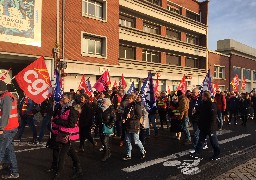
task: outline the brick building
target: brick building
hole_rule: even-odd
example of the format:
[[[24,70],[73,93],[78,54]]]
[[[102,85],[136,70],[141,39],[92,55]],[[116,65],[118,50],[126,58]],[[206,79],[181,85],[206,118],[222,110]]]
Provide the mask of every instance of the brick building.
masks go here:
[[[208,0],[201,2],[194,0],[78,0],[74,1],[68,0],[62,0],[50,2],[38,1],[30,2],[13,0],[19,3],[21,9],[16,9],[17,13],[13,15],[13,9],[7,8],[5,0],[0,5],[3,9],[0,22],[0,62],[2,70],[12,67],[12,75],[16,74],[24,67],[41,55],[45,56],[47,66],[51,75],[55,65],[54,61],[57,57],[62,61],[67,62],[67,67],[64,71],[64,90],[77,89],[82,75],[85,74],[86,78],[90,77],[92,85],[107,68],[110,72],[111,82],[118,81],[123,73],[129,86],[134,81],[136,87],[140,87],[148,72],[160,73],[160,90],[167,90],[168,86],[171,90],[176,89],[183,74],[193,77],[188,80],[188,88],[191,89],[201,84],[208,67],[214,72],[215,66],[226,66],[224,78],[219,78],[221,67],[219,67],[217,81],[225,88],[229,87],[225,80],[232,73],[227,70],[228,55],[223,55],[221,48],[216,52],[208,52],[207,44],[208,26]],[[237,54],[232,55],[234,63],[230,66],[243,67],[239,65],[241,56]],[[208,63],[208,55],[211,62]]]
[[[110,72],[112,82],[119,81],[121,74],[123,73],[129,85],[133,80],[136,86],[140,87],[143,79],[147,76],[148,72],[160,73],[161,86],[161,90],[166,90],[169,85],[171,90],[176,88],[183,74],[193,76],[188,81],[188,87],[199,85],[204,77],[207,67],[207,31],[208,1],[203,2],[199,2],[195,0],[150,0],[80,0],[76,1],[66,0],[62,0],[49,3],[45,1],[40,3],[36,1],[32,4],[27,2],[19,1],[20,8],[15,9],[18,11],[19,18],[10,13],[4,1],[1,5],[5,10],[2,17],[11,19],[13,21],[21,21],[17,35],[14,29],[15,24],[9,26],[2,22],[1,29],[7,29],[4,32],[4,37],[0,37],[0,47],[1,51],[0,56],[1,67],[6,69],[13,66],[13,76],[21,69],[41,55],[45,56],[47,60],[47,66],[51,73],[54,68],[54,63],[53,59],[58,56],[61,60],[67,62],[67,69],[64,70],[64,88],[67,92],[70,88],[77,89],[82,73],[94,83],[99,76],[108,68]],[[33,6],[38,8],[32,9],[32,14],[28,9]],[[23,27],[24,21],[30,28]],[[29,13],[30,22],[26,22]],[[27,14],[23,13],[22,9],[27,10]],[[26,34],[31,35],[28,39]],[[12,33],[8,33],[11,29]]]
[[[223,90],[232,90],[230,83],[235,75],[238,74],[240,81],[245,77],[246,81],[246,92],[250,92],[254,88],[256,88],[256,61],[255,63],[256,57],[256,49],[253,48],[231,39],[224,39],[226,40],[221,40],[217,42],[217,51],[213,52],[214,51],[209,51],[209,67],[214,78],[214,82],[217,82]],[[239,88],[241,90],[241,82]]]

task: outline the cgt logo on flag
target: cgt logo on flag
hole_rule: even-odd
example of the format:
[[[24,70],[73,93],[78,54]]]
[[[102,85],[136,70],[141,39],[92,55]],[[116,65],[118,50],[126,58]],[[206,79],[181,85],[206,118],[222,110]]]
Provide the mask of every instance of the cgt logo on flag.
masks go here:
[[[39,104],[41,103],[51,95],[51,87],[49,74],[46,67],[44,60],[44,57],[41,57],[35,61],[28,66],[16,75],[15,78],[18,84],[25,94],[36,103]]]

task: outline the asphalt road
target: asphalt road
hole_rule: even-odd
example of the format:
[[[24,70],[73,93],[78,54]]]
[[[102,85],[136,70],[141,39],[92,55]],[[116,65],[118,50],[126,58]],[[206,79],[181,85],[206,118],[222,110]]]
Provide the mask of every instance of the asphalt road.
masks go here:
[[[211,161],[207,159],[212,156],[213,152],[209,142],[208,143],[209,148],[203,151],[202,159],[196,160],[192,160],[189,156],[188,150],[193,147],[190,145],[184,145],[176,140],[172,139],[168,130],[160,130],[158,138],[153,135],[145,146],[147,153],[145,159],[141,160],[139,150],[134,147],[132,154],[132,160],[123,162],[122,158],[125,154],[125,147],[119,147],[119,140],[116,138],[112,138],[112,157],[106,162],[101,162],[100,160],[103,154],[99,151],[99,147],[93,148],[90,143],[86,143],[86,151],[83,153],[79,153],[84,175],[79,179],[102,179],[106,180],[125,179],[206,179],[212,179],[225,172],[252,158],[256,157],[256,147],[255,143],[256,127],[256,121],[250,120],[246,128],[240,125],[225,125],[223,131],[219,132],[218,138],[220,143],[221,151],[221,159],[217,161]],[[44,171],[51,166],[52,151],[44,147],[44,145],[33,145],[25,141],[30,141],[31,131],[27,127],[23,142],[15,142],[15,149],[17,156],[20,172],[20,179],[29,180],[44,180],[51,179],[52,175]],[[72,173],[72,164],[71,159],[67,157],[64,171],[62,175],[62,180],[69,180]]]

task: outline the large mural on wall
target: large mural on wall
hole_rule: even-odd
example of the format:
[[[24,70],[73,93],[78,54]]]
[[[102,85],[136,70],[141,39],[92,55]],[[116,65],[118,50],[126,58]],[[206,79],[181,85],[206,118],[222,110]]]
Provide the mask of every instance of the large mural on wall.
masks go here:
[[[0,0],[0,41],[29,45],[41,47],[41,20],[42,4],[42,0]]]

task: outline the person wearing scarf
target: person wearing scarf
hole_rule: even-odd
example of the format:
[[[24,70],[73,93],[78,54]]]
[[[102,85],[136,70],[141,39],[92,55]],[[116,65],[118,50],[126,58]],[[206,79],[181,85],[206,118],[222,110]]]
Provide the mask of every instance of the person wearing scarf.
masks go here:
[[[97,124],[99,124],[100,139],[102,144],[104,148],[104,154],[102,159],[100,160],[104,162],[106,161],[110,158],[111,154],[110,149],[110,136],[113,134],[105,134],[103,126],[105,125],[106,128],[110,128],[111,129],[114,125],[115,120],[116,122],[116,116],[114,107],[111,104],[111,100],[108,98],[103,98],[102,101],[102,103],[98,110],[98,114],[97,112],[96,117]]]

